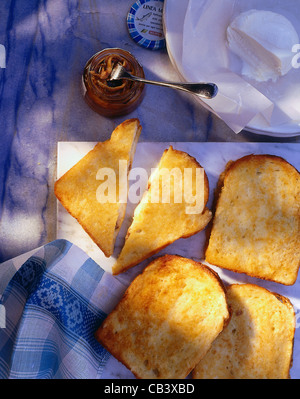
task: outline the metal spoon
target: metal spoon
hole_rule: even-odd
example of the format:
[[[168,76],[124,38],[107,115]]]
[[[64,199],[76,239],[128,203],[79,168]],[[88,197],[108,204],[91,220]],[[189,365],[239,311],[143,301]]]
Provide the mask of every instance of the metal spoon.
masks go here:
[[[202,98],[209,99],[215,97],[218,91],[217,85],[210,83],[180,83],[164,82],[160,82],[149,80],[134,76],[127,72],[121,64],[117,64],[117,66],[113,69],[109,78],[112,81],[124,79],[145,83],[162,86],[169,87],[174,89],[178,89],[184,91],[195,94]]]

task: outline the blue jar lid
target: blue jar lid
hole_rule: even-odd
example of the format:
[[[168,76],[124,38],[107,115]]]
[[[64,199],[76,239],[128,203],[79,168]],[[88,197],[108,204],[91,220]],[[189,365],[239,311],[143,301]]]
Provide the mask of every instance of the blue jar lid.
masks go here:
[[[166,46],[165,36],[164,36],[162,19],[163,13],[164,0],[138,0],[131,7],[127,17],[127,24],[130,36],[137,43],[141,46],[150,49],[155,50],[163,48]]]

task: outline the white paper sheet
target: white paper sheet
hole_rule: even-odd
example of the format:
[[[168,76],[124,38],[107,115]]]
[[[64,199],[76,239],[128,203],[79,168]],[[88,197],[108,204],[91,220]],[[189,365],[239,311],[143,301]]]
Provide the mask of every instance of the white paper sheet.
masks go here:
[[[220,143],[172,142],[144,143],[138,143],[133,163],[133,168],[143,168],[148,172],[157,165],[164,150],[171,145],[178,150],[185,151],[197,159],[204,168],[208,176],[210,193],[208,207],[212,208],[213,196],[217,182],[228,161],[237,159],[248,154],[271,154],[283,157],[300,171],[300,160],[299,156],[300,144],[278,143]],[[76,220],[58,203],[57,230],[57,238],[67,239],[80,247],[105,270],[110,272],[113,263],[123,244],[124,237],[130,224],[134,209],[136,205],[129,202],[127,208],[125,219],[116,243],[116,253],[110,258],[106,258],[102,252],[85,232]],[[291,373],[291,378],[299,378],[300,370],[300,274],[294,286],[288,286],[251,277],[219,268],[215,266],[209,265],[216,271],[225,284],[240,283],[253,283],[264,287],[289,298],[294,306],[296,317],[296,328],[294,350],[294,361]],[[206,239],[206,231],[204,230],[199,233],[186,239],[179,239],[161,251],[156,256],[167,254],[176,254],[204,262],[204,255],[203,250]],[[97,143],[91,142],[58,142],[58,176],[62,175],[89,151]],[[143,269],[153,258],[153,257],[115,277],[121,283],[128,285]],[[128,370],[112,357],[106,377],[111,378],[130,378]]]

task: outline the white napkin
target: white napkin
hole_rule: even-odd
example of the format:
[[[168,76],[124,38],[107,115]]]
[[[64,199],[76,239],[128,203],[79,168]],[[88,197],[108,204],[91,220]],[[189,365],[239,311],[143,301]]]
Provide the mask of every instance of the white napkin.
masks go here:
[[[226,30],[231,21],[240,13],[252,9],[264,9],[283,13],[280,7],[280,1],[266,1],[262,4],[257,0],[242,1],[228,0],[188,0],[183,30],[182,71],[186,80],[193,81],[208,81],[215,82],[219,88],[219,94],[212,100],[202,100],[205,104],[227,124],[231,129],[237,133],[247,126],[253,119],[258,118],[263,119],[269,126],[282,124],[292,120],[300,120],[300,103],[295,101],[297,90],[300,86],[300,69],[291,70],[286,76],[282,77],[275,83],[260,83],[252,81],[239,74],[239,60],[231,53],[226,44]],[[293,8],[294,0],[286,1],[284,7],[286,11],[285,16],[291,20],[290,13]],[[299,31],[299,23],[292,21],[297,31]],[[294,6],[297,14],[299,7]]]

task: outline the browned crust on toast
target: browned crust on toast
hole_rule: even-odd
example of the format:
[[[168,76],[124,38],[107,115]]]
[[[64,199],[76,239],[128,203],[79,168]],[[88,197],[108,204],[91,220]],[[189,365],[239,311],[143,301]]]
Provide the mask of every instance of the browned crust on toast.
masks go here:
[[[283,166],[287,173],[291,173],[291,171],[299,174],[299,171],[292,165],[282,157],[276,155],[266,154],[250,154],[240,158],[235,161],[231,160],[226,164],[225,169],[220,175],[218,182],[214,192],[214,197],[212,209],[213,217],[206,230],[206,240],[204,250],[205,254],[210,243],[209,242],[210,238],[214,224],[214,217],[219,204],[223,188],[226,183],[226,180],[231,171],[250,160],[255,160],[258,164],[265,161],[266,159],[271,161],[278,162]],[[237,273],[244,274],[263,280],[278,282],[276,279],[255,274],[251,274],[250,272],[244,272],[235,268],[233,265],[228,267],[220,262],[215,261],[211,264]],[[286,285],[291,285],[295,283],[295,281],[292,283],[288,283],[280,282],[281,284]],[[300,267],[300,261],[299,259],[298,272]]]
[[[106,322],[105,320],[103,323],[95,333],[95,338],[119,361],[123,363],[126,367],[132,371],[136,378],[145,378],[134,371],[130,364],[119,350],[119,346],[113,347],[115,346],[110,344],[115,340],[115,336],[111,327],[110,315],[121,311],[122,307],[127,306],[127,301],[129,297],[132,298],[131,286],[134,286],[134,296],[140,296],[139,291],[135,290],[135,284],[141,288],[140,284],[141,280],[145,285],[147,281],[147,289],[149,289],[149,283],[147,279],[143,280],[149,270],[147,266],[133,281],[124,294],[121,300],[108,317],[109,322],[109,331],[107,331]],[[162,279],[164,275],[159,274],[160,269],[164,273],[168,273],[168,268],[173,261],[182,260],[186,260],[194,267],[199,268],[206,274],[212,277],[212,281],[217,284],[218,288],[215,289],[221,296],[221,291],[224,296],[227,309],[227,317],[223,319],[223,329],[228,324],[231,316],[229,307],[226,301],[226,289],[222,281],[216,272],[207,266],[193,260],[176,255],[171,255],[167,254],[157,258],[148,265],[150,267],[155,264],[155,276],[161,276]],[[148,297],[148,302],[142,305],[145,311],[148,312],[148,306],[151,306],[152,301]],[[186,376],[190,373],[197,363],[192,361],[193,365],[186,371]],[[152,295],[157,295],[154,291]],[[147,354],[145,354],[145,359],[147,358]],[[137,330],[135,334],[139,334]],[[153,269],[149,272],[152,273]],[[143,300],[145,299],[142,295]]]
[[[165,154],[169,151],[171,151],[172,157],[172,161],[177,156],[181,163],[191,164],[195,169],[199,169],[203,170],[204,184],[204,193],[203,191],[204,206],[201,214],[197,215],[203,223],[196,222],[200,226],[194,226],[195,220],[192,221],[194,228],[183,231],[181,236],[178,236],[174,241],[174,237],[168,236],[163,244],[158,246],[154,249],[142,255],[142,253],[138,259],[136,257],[129,263],[125,265],[124,258],[122,258],[122,269],[119,268],[119,260],[123,255],[122,250],[116,263],[118,266],[113,272],[115,275],[128,270],[164,249],[176,240],[183,238],[186,239],[202,231],[208,224],[211,217],[211,211],[207,208],[207,204],[209,197],[209,181],[205,170],[196,159],[196,158],[183,151],[177,150],[171,146],[167,149],[165,149],[160,160],[162,161]],[[127,250],[126,244],[131,234],[136,232],[131,228],[135,226],[134,221],[135,215],[126,235],[124,247]],[[148,188],[138,206],[141,205],[151,189],[151,180],[148,183]],[[162,233],[159,230],[157,234]]]
[[[253,283],[233,283],[227,287],[229,305],[233,308],[232,324],[229,322],[227,327],[213,343],[211,349],[195,368],[192,374],[193,378],[279,378],[290,379],[290,372],[293,362],[293,354],[296,323],[294,307],[288,298]],[[284,350],[279,353],[286,358],[276,357],[274,352],[279,338],[282,330],[287,331],[281,344],[287,345],[288,353],[288,359]],[[244,350],[247,350],[244,340],[248,333],[251,346],[251,339],[255,340],[250,353],[250,361]],[[260,351],[260,347],[264,351],[264,340],[269,338],[275,347],[266,348],[263,356]],[[271,308],[263,307],[261,302],[266,299]],[[244,320],[239,324],[238,318],[244,313]],[[270,338],[265,331],[274,332],[274,336]],[[276,306],[276,299],[281,303]],[[238,349],[241,344],[242,354]],[[287,308],[284,312],[282,305]],[[261,313],[257,318],[256,312]],[[270,300],[273,295],[275,301]],[[279,363],[274,362],[275,357]],[[286,325],[287,321],[292,324]],[[280,369],[279,364],[284,367]],[[257,323],[252,327],[252,323]]]

